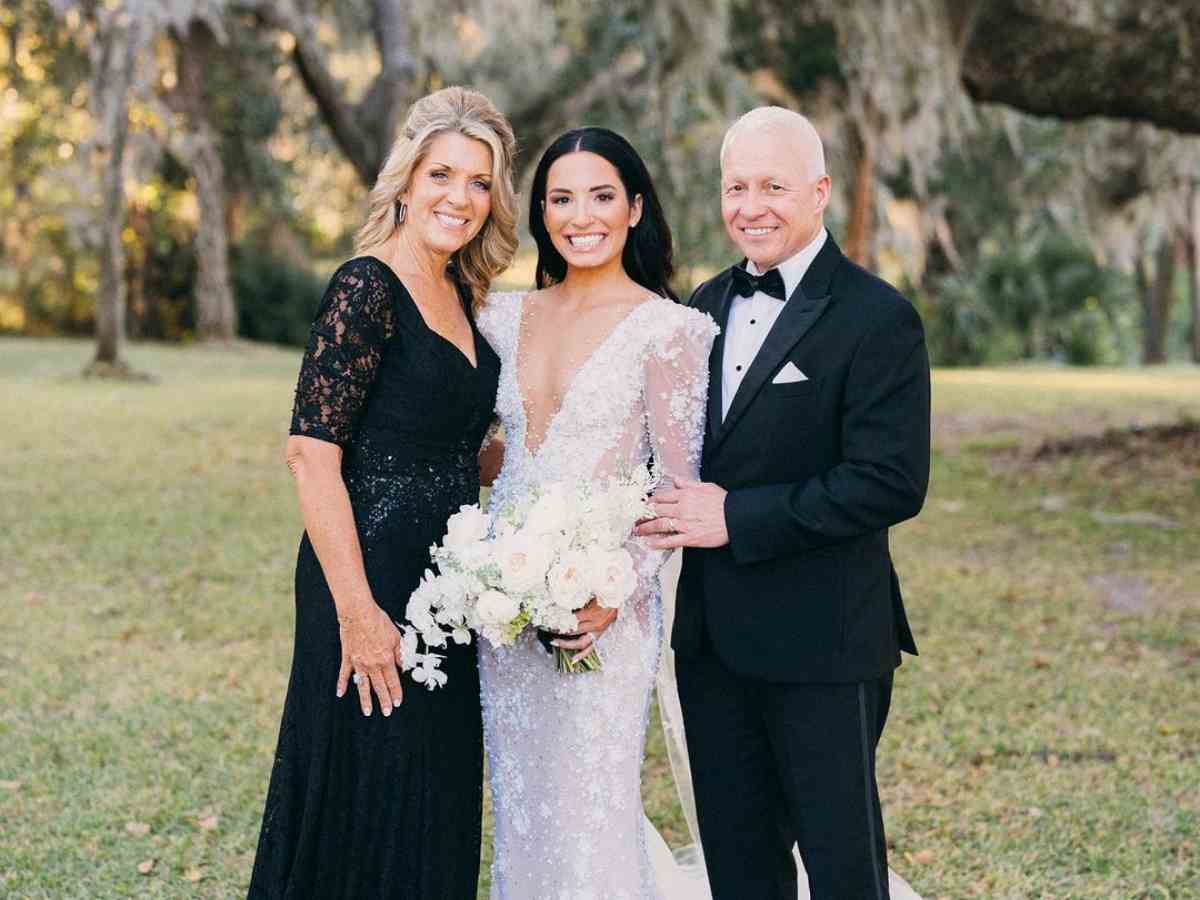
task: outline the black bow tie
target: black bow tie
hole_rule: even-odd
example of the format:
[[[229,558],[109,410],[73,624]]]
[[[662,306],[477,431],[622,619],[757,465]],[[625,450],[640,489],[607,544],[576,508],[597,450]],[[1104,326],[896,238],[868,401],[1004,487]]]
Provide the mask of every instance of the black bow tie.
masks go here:
[[[781,301],[786,301],[786,291],[784,282],[778,268],[773,268],[758,276],[753,275],[740,266],[736,266],[732,269],[734,290],[737,295],[745,297],[751,297],[757,292],[762,292]]]

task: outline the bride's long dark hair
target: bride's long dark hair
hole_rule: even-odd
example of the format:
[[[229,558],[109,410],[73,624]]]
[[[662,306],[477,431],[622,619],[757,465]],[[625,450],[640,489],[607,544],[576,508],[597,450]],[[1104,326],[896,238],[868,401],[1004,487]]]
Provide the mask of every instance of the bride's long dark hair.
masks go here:
[[[562,281],[566,273],[566,261],[555,247],[545,226],[543,212],[549,168],[562,156],[581,151],[594,153],[610,162],[618,172],[630,203],[640,194],[642,201],[642,214],[637,226],[630,229],[622,255],[623,268],[633,280],[651,291],[674,300],[679,300],[669,283],[674,271],[672,235],[650,175],[642,159],[632,145],[622,136],[608,129],[597,127],[583,127],[566,132],[554,141],[541,157],[536,168],[530,193],[529,230],[537,245],[536,287],[540,289]]]

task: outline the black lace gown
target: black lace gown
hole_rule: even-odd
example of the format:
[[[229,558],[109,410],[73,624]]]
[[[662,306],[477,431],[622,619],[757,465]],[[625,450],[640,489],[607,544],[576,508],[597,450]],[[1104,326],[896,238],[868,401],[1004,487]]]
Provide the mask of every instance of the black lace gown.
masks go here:
[[[389,718],[376,710],[364,718],[353,684],[340,700],[334,695],[341,654],[335,605],[307,535],[301,540],[295,578],[296,630],[292,668],[249,892],[250,900],[425,900],[475,897],[479,865],[482,791],[482,739],[476,647],[449,645],[442,666],[449,683],[433,692],[403,676],[404,702]],[[461,505],[478,501],[477,452],[492,417],[500,364],[472,321],[477,368],[451,343],[427,327],[407,290],[385,263],[362,256],[343,265],[333,277],[317,314],[299,376],[291,432],[337,443],[344,448],[342,473],[351,499],[368,578],[376,603],[402,621],[407,600],[429,563],[429,546],[442,538],[446,521]]]

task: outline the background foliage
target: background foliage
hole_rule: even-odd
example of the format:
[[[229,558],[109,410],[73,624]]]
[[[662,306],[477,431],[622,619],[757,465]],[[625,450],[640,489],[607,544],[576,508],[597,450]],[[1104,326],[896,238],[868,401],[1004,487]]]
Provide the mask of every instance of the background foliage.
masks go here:
[[[715,201],[719,136],[736,114],[760,102],[778,102],[809,113],[825,137],[836,193],[829,224],[851,255],[907,289],[927,319],[935,362],[952,366],[1034,359],[1086,365],[1186,359],[1200,354],[1195,325],[1197,301],[1195,186],[1199,172],[1192,123],[1146,82],[1144,105],[1080,121],[1050,93],[1049,70],[1012,71],[1002,104],[990,103],[988,44],[976,38],[999,16],[1014,29],[1055,22],[1079,64],[1112,60],[1167,25],[1189,35],[1195,21],[1188,4],[1029,0],[818,2],[796,11],[780,0],[663,0],[598,7],[575,0],[280,2],[177,0],[164,4],[11,0],[0,15],[0,332],[47,335],[90,333],[103,295],[98,193],[108,146],[102,93],[101,54],[130,18],[147,23],[145,41],[132,50],[134,74],[122,98],[130,136],[120,165],[125,217],[119,232],[128,335],[136,339],[243,338],[296,344],[330,270],[347,254],[375,167],[410,99],[447,83],[469,83],[488,92],[512,117],[522,143],[521,174],[559,129],[587,121],[630,134],[655,172],[675,229],[684,291],[732,259]],[[198,326],[223,291],[231,295],[237,314],[224,330]],[[203,61],[203,83],[188,91],[191,59]],[[205,168],[196,147],[211,142],[218,160]],[[1024,37],[1032,60],[1052,39]],[[1181,91],[1191,71],[1171,71]],[[521,286],[527,261],[508,277]],[[203,192],[217,190],[217,215]]]
[[[850,255],[902,287],[921,309],[936,363],[933,480],[924,514],[895,531],[895,553],[923,655],[905,662],[880,757],[891,861],[927,898],[1197,898],[1199,599],[1195,523],[1200,506],[1200,281],[1197,276],[1200,3],[1170,0],[541,0],[5,0],[0,9],[0,481],[0,896],[39,899],[239,896],[249,875],[291,649],[291,569],[300,519],[280,454],[301,343],[327,276],[347,254],[380,158],[412,99],[451,82],[484,88],[511,117],[521,142],[520,179],[559,130],[586,122],[622,130],[648,158],[676,230],[681,291],[732,261],[717,213],[717,149],[727,124],[754,104],[777,102],[810,114],[822,134],[835,186],[829,228]],[[646,810],[672,843],[684,838],[659,734],[650,735],[643,781]],[[533,261],[523,255],[498,286],[528,287]],[[88,374],[153,374],[153,379],[76,377],[94,353]]]

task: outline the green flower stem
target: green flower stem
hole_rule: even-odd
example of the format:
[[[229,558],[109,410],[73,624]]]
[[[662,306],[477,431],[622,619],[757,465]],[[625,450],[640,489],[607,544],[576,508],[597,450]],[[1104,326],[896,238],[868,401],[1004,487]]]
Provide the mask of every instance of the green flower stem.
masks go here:
[[[577,662],[572,661],[576,651],[560,648],[555,648],[556,671],[571,674],[577,674],[583,672],[594,672],[602,670],[603,664],[597,649],[593,646],[588,654],[582,659]]]

